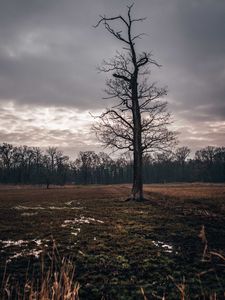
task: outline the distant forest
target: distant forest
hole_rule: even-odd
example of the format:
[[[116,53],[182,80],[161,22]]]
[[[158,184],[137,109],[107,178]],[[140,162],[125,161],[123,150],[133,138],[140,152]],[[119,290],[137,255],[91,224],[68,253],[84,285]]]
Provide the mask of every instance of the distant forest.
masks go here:
[[[67,184],[103,184],[126,183],[132,182],[132,161],[129,157],[124,155],[117,159],[113,159],[107,154],[103,152],[97,153],[90,151],[80,152],[77,159],[72,160],[61,151],[54,147],[50,147],[44,152],[39,147],[18,146],[4,143],[0,145],[0,182],[4,184],[45,184],[48,188],[50,184],[62,185]],[[144,155],[144,164],[143,169],[144,183],[194,182],[225,182],[225,147],[216,147],[208,146],[195,152],[194,158],[189,158],[190,150],[187,146],[178,148],[172,153],[148,155]]]

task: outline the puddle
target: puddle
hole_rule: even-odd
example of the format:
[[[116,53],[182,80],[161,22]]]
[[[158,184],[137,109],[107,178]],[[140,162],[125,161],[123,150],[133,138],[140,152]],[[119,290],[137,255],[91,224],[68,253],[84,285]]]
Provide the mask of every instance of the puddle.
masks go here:
[[[34,242],[39,246],[41,246],[43,243],[43,241],[39,239],[37,240],[31,240]],[[48,241],[47,239],[46,241]]]
[[[160,241],[154,241],[153,239],[152,243],[157,247],[159,247],[163,249],[165,251],[163,252],[172,253],[173,251],[173,246]]]
[[[64,220],[64,223],[60,226],[65,227],[67,227],[72,225],[81,224],[99,223],[105,223],[102,221],[94,218],[81,216],[80,218],[75,218],[71,220]]]
[[[39,206],[30,207],[26,206],[18,205],[19,206],[15,206],[14,209],[19,210],[42,210],[46,209],[46,208]]]
[[[29,210],[68,210],[66,209],[75,210],[80,210],[84,208],[82,207],[76,207],[60,206],[62,207],[58,206],[51,206],[47,207],[37,206],[31,207],[33,206],[24,206],[21,205],[13,207],[13,209],[20,210],[26,210],[24,211]],[[31,216],[32,214],[26,213],[21,214],[24,216]],[[38,213],[33,213],[33,214],[37,214]]]
[[[65,203],[65,204],[69,206],[73,204],[73,201],[69,201]]]
[[[71,232],[72,235],[77,236],[78,234],[78,232]]]
[[[8,257],[7,262],[11,262],[13,259],[22,258],[20,257],[34,256],[35,258],[39,258],[41,254],[44,251],[40,249],[33,249],[29,250],[22,250],[21,252],[17,252],[14,254]]]
[[[66,207],[68,206],[64,207],[59,207],[51,206],[45,209],[56,210],[63,210],[67,209],[76,210],[76,209],[79,210],[84,208],[82,207]]]
[[[69,206],[73,204],[81,205],[80,204],[80,202],[76,200],[71,200],[64,203]]]
[[[79,228],[73,228],[73,232],[70,233],[75,236],[76,236],[80,233],[81,229]]]
[[[33,216],[39,214],[36,212],[31,213],[25,212],[20,215],[22,216]]]
[[[5,241],[1,240],[0,241],[3,245],[2,248],[6,248],[16,246],[20,246],[18,247],[25,245],[26,245],[30,242],[26,240],[3,240]]]
[[[2,243],[2,248],[1,252],[3,253],[7,253],[9,254],[6,262],[10,262],[15,259],[23,257],[32,256],[39,258],[41,254],[48,245],[46,244],[49,240],[34,239],[29,241],[27,240],[0,240],[1,245]],[[14,250],[16,246],[17,248],[18,249]]]

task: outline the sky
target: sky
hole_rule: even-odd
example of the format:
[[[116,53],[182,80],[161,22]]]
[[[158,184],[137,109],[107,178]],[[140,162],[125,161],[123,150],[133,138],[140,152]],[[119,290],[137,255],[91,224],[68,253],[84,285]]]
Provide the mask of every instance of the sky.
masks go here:
[[[90,129],[94,121],[92,115],[97,115],[105,108],[110,106],[110,100],[103,100],[106,74],[99,74],[97,67],[103,60],[114,56],[117,50],[121,50],[122,45],[105,31],[103,27],[93,28],[100,15],[112,16],[125,15],[131,2],[126,0],[17,0],[0,0],[0,143],[5,142],[20,145],[37,146],[44,148],[51,146],[57,147],[74,158],[80,151],[93,150],[98,151],[103,150]],[[173,114],[174,128],[179,131],[180,146],[187,145],[194,151],[205,146],[225,146],[225,0],[137,0],[132,13],[136,18],[147,17],[144,22],[135,24],[137,32],[147,33],[139,42],[136,49],[153,53],[154,57],[162,66],[159,70],[152,70],[150,80],[157,81],[159,85],[168,86],[168,109]]]

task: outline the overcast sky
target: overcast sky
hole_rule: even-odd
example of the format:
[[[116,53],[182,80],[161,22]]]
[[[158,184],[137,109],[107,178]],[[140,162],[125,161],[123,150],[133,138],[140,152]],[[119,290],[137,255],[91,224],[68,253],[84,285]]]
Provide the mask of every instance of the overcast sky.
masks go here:
[[[93,120],[89,113],[97,114],[111,103],[102,100],[105,76],[97,72],[96,68],[104,58],[112,57],[122,45],[101,28],[94,29],[92,25],[96,24],[99,14],[114,16],[126,13],[126,6],[132,2],[123,0],[8,0],[0,0],[0,143],[5,142],[14,144],[45,147],[56,146],[73,156],[80,150],[99,150],[95,137],[88,131]],[[154,57],[163,67],[152,73],[152,80],[168,86],[169,92],[167,99],[169,109],[173,114],[174,124],[180,133],[180,145],[187,145],[194,150],[207,145],[225,146],[225,0],[137,0],[133,12],[136,17],[147,17],[146,21],[137,25],[137,31],[146,33],[142,40],[138,40],[138,49],[145,51],[152,51]]]

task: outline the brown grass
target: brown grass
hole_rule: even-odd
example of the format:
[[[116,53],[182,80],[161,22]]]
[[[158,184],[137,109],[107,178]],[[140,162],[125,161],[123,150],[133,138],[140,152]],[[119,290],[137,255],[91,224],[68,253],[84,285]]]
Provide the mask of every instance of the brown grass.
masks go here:
[[[147,193],[150,192],[157,193],[161,195],[183,199],[224,199],[225,197],[225,184],[208,184],[197,183],[193,184],[176,184],[154,185],[145,185],[144,189]]]
[[[74,277],[75,272],[75,268],[71,261],[67,259],[60,259],[56,257],[54,250],[51,254],[51,265],[46,271],[46,266],[43,260],[41,266],[42,272],[39,279],[37,275],[30,280],[26,279],[24,285],[20,287],[17,283],[13,285],[10,281],[10,275],[6,276],[6,271],[2,280],[0,294],[1,300],[15,300],[13,299],[22,300],[79,300],[79,284]]]

